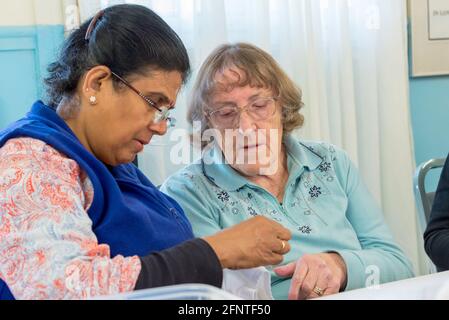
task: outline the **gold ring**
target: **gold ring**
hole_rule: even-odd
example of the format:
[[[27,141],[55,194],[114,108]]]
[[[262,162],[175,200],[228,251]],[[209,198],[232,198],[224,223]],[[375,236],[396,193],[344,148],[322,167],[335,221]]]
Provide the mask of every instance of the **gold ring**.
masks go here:
[[[284,241],[282,241],[282,249],[281,250],[283,251],[285,249],[286,245]]]
[[[322,296],[324,295],[324,291],[323,289],[319,287],[315,287],[313,290],[314,293],[321,297]]]

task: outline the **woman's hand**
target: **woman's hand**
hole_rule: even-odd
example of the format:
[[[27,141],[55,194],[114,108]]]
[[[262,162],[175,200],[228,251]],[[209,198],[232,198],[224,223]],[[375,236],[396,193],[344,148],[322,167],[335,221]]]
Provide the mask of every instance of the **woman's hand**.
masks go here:
[[[322,296],[336,294],[346,287],[347,273],[346,264],[340,255],[336,253],[322,253],[320,254],[305,255],[297,261],[275,269],[274,271],[281,277],[292,277],[291,285],[289,293],[289,300],[301,300],[317,298]]]
[[[223,268],[234,269],[243,269],[269,265],[275,265],[280,264],[283,260],[283,255],[290,251],[290,246],[288,242],[291,238],[291,232],[278,223],[267,218],[258,216],[204,239],[209,243],[216,253],[221,263]]]

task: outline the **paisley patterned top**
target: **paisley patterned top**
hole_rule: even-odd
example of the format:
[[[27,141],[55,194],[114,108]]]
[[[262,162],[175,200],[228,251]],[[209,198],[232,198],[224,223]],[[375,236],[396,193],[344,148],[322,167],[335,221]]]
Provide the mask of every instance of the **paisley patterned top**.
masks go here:
[[[8,141],[0,150],[0,278],[4,280],[17,299],[83,299],[100,295],[111,295],[134,290],[141,268],[140,258],[118,256],[111,258],[110,249],[107,245],[99,244],[92,230],[92,223],[87,212],[93,201],[93,188],[90,180],[75,162],[41,141],[29,138],[16,138]]]
[[[295,261],[305,254],[325,252],[338,252],[347,264],[348,278],[347,290],[363,287],[372,284],[371,279],[383,283],[413,276],[411,264],[394,240],[383,218],[382,212],[362,181],[357,170],[345,152],[330,144],[318,142],[302,142],[290,136],[284,142],[288,155],[289,178],[286,186],[284,199],[281,203],[269,192],[245,179],[227,164],[223,163],[221,151],[216,148],[201,161],[190,166],[169,178],[161,189],[180,203],[191,222],[195,234],[200,237],[212,234],[257,215],[263,215],[280,223],[291,231],[293,236],[290,242],[292,249],[285,257],[284,263]],[[281,279],[272,272],[272,286],[274,298],[286,300],[290,284],[290,279]]]

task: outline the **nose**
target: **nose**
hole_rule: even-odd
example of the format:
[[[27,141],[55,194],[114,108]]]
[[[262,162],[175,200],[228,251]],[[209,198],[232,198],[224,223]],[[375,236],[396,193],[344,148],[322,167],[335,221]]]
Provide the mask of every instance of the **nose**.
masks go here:
[[[239,129],[243,131],[244,132],[253,129],[255,129],[255,125],[254,121],[245,110],[243,110],[240,115],[239,124]]]
[[[162,136],[166,134],[168,129],[168,126],[167,121],[162,121],[158,123],[156,123],[152,122],[149,127],[149,129],[157,135]]]

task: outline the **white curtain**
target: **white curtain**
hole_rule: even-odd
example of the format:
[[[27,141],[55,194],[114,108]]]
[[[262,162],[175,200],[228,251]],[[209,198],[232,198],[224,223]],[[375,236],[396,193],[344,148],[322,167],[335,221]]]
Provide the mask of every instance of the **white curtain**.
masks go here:
[[[358,166],[365,181],[383,209],[387,222],[419,273],[424,269],[422,261],[422,240],[418,235],[412,186],[412,176],[415,166],[412,145],[408,90],[407,21],[406,0],[168,0],[128,1],[104,1],[84,0],[79,2],[82,21],[93,14],[98,8],[119,3],[137,3],[148,6],[162,16],[179,34],[189,50],[195,71],[214,47],[225,42],[244,41],[254,43],[271,53],[303,90],[306,107],[303,112],[306,119],[305,127],[296,134],[303,139],[322,140],[334,143],[347,151]],[[140,166],[156,184],[162,183],[165,178],[184,165],[170,163],[170,147],[173,143],[168,136],[155,141],[140,159]],[[180,121],[180,127],[189,128],[185,119],[185,99],[193,80],[183,92],[178,103],[177,117]]]

